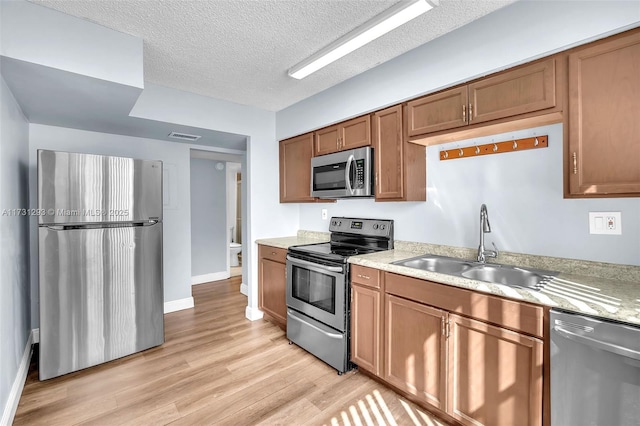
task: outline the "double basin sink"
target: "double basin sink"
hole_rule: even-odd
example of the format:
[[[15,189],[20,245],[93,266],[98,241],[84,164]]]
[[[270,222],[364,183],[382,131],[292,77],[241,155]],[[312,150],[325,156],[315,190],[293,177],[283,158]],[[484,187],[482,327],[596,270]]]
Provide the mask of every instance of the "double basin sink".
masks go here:
[[[427,254],[404,260],[392,262],[396,265],[471,279],[492,283],[533,290],[541,290],[546,283],[559,273],[557,272],[495,264],[475,262],[456,258]]]

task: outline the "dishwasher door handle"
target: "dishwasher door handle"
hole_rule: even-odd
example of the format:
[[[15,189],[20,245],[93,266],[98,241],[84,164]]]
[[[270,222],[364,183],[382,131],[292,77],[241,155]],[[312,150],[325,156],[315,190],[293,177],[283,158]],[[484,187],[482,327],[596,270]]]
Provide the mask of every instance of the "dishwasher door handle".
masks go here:
[[[564,329],[558,326],[554,326],[554,330],[563,337],[579,342],[591,347],[614,353],[618,355],[640,361],[640,352],[614,344],[603,342],[593,338],[574,333],[574,332]]]

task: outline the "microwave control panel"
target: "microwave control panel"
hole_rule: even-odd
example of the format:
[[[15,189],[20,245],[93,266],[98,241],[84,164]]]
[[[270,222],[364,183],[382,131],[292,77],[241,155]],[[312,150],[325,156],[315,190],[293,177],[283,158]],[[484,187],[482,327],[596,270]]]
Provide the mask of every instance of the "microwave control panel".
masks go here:
[[[363,189],[365,186],[364,178],[365,179],[364,173],[365,173],[365,159],[360,159],[355,161],[355,182],[353,182],[352,187],[354,189]]]

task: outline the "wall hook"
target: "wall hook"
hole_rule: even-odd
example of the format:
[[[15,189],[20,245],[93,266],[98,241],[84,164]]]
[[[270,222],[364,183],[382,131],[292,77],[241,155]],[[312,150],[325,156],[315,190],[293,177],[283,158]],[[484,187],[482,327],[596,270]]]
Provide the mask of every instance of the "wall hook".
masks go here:
[[[517,142],[515,139],[513,142],[513,149],[516,150],[518,146]]]
[[[475,148],[475,154],[478,155],[480,153],[480,149],[477,145]]]
[[[497,152],[498,151],[498,147],[496,143],[494,143],[493,146],[493,152]]]
[[[462,157],[464,154],[462,149],[460,147],[459,149],[459,157]]]
[[[537,147],[539,144],[538,138],[536,137],[535,136],[534,145],[535,146]]]

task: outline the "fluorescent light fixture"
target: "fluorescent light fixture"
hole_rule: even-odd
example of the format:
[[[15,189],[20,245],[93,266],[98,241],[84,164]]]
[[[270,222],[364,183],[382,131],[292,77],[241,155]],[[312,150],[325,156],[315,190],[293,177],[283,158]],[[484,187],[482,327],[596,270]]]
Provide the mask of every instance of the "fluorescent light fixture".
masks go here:
[[[438,0],[413,0],[411,1],[402,1],[337,40],[289,70],[288,75],[297,79],[301,79],[363,46],[426,12],[438,5]]]

